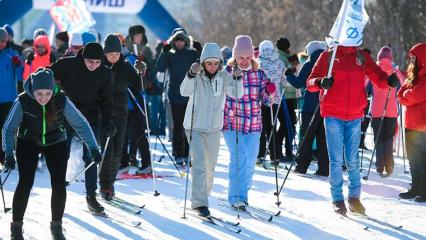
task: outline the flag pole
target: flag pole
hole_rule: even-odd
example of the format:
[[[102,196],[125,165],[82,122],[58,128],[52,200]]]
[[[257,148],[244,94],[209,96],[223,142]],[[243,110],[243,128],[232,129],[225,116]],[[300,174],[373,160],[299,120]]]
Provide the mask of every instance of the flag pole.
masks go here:
[[[340,36],[342,31],[343,25],[346,18],[346,16],[349,5],[350,0],[344,0],[344,9],[342,14],[340,20],[336,36],[336,40],[335,38],[334,41],[335,45],[333,50],[331,59],[330,61],[328,70],[327,75],[328,78],[331,77],[332,71],[337,50],[339,43]],[[327,94],[328,89],[325,89],[324,93],[320,100],[322,101]]]

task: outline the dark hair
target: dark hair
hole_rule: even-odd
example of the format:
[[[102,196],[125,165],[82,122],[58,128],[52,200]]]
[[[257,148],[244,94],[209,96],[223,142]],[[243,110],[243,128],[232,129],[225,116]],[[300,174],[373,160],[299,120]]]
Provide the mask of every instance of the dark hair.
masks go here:
[[[57,121],[58,118],[56,106],[54,99],[54,92],[50,100],[46,105],[46,115],[47,125],[49,126],[53,124]]]
[[[368,48],[363,48],[362,50],[366,52],[370,55],[371,55],[372,51]]]

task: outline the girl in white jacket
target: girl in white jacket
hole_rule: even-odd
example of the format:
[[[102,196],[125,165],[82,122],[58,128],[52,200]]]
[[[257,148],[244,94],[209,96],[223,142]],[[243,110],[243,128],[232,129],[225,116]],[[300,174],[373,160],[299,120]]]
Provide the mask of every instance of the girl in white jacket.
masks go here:
[[[192,161],[192,208],[197,211],[200,216],[207,217],[211,214],[208,209],[208,197],[212,189],[214,170],[217,161],[220,143],[220,136],[223,125],[225,96],[226,94],[240,98],[243,96],[243,85],[241,79],[242,71],[238,67],[234,68],[231,75],[223,68],[224,62],[219,45],[215,43],[206,43],[203,48],[200,59],[201,64],[197,62],[192,65],[180,88],[181,95],[189,97],[189,101],[185,112],[184,125],[186,135],[190,145],[190,154]]]

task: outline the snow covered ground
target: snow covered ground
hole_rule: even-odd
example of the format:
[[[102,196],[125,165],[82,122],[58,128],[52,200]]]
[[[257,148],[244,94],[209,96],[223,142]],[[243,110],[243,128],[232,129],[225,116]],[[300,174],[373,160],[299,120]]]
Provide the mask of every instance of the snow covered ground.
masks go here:
[[[382,221],[380,224],[358,217],[351,217],[355,220],[345,219],[334,213],[331,204],[328,181],[308,178],[291,173],[280,197],[281,203],[281,215],[274,218],[272,222],[266,222],[241,214],[241,233],[237,234],[201,221],[188,215],[186,220],[182,219],[185,184],[185,179],[179,176],[167,156],[160,162],[155,163],[157,174],[177,176],[158,179],[158,191],[162,194],[157,197],[153,196],[153,179],[135,180],[123,180],[116,183],[116,195],[138,204],[147,204],[141,215],[132,215],[105,204],[106,211],[125,220],[142,222],[140,227],[131,227],[106,219],[91,215],[86,209],[84,182],[75,182],[69,188],[66,208],[63,223],[68,239],[199,239],[371,239],[426,239],[426,205],[398,199],[398,194],[409,187],[410,175],[403,173],[402,160],[397,158],[395,172],[390,178],[380,178],[373,170],[367,182],[363,180],[362,197],[368,215]],[[43,171],[37,173],[24,221],[24,231],[28,239],[50,239],[50,181],[46,167]],[[216,169],[213,192],[209,202],[212,214],[236,222],[236,212],[225,206],[220,199],[227,197],[227,165],[229,155],[225,144],[222,138],[220,157]],[[252,190],[249,194],[249,201],[251,205],[274,211],[279,210],[275,203],[275,173],[256,167]],[[5,186],[6,205],[11,208],[13,193],[18,180],[17,171],[13,171]],[[0,239],[9,239],[9,232],[11,213],[0,212]],[[79,164],[78,156],[74,152],[69,164],[69,176],[73,175]],[[281,169],[279,173],[279,183],[284,177],[285,171]],[[392,229],[391,225],[404,226],[398,230]],[[313,173],[317,167],[312,164],[309,172]],[[364,160],[364,168],[368,164]],[[162,154],[160,150],[156,154]]]

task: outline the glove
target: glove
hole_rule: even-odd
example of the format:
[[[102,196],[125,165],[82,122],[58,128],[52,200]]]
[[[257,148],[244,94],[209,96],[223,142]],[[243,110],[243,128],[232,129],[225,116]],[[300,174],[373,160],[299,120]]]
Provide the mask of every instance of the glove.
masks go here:
[[[237,80],[241,79],[241,78],[243,75],[241,68],[237,65],[235,64],[232,69],[232,76],[235,77],[233,78]]]
[[[333,74],[332,76],[328,78],[329,77],[325,77],[318,81],[318,83],[317,83],[319,87],[323,89],[327,89],[331,88],[334,82],[334,79]]]
[[[93,160],[96,164],[99,164],[102,160],[102,155],[98,149],[92,149],[90,152],[92,156]]]
[[[34,52],[31,52],[27,57],[26,62],[31,65],[34,59]]]
[[[107,137],[113,137],[115,135],[116,131],[116,129],[113,123],[106,123],[102,124],[102,127],[104,132]]]
[[[198,61],[196,62],[191,65],[190,72],[193,76],[194,75],[198,74],[201,70],[201,65]]]
[[[11,170],[15,169],[15,167],[16,161],[14,156],[8,156],[5,158],[5,162],[4,165],[6,169]]]
[[[296,71],[296,68],[290,67],[286,69],[284,74],[287,75],[285,76],[291,75],[295,73],[296,73],[297,69]]]
[[[269,95],[271,95],[275,93],[276,91],[276,86],[275,84],[271,82],[267,82],[265,88],[265,92]]]
[[[396,74],[394,73],[396,72],[393,73],[388,77],[387,82],[388,86],[392,88],[396,87],[398,84],[399,80]]]
[[[146,65],[143,61],[139,60],[136,60],[134,66],[134,67],[139,75],[145,75],[146,69]]]
[[[164,46],[162,50],[164,52],[169,52],[172,48],[173,47],[169,44],[168,44]]]

